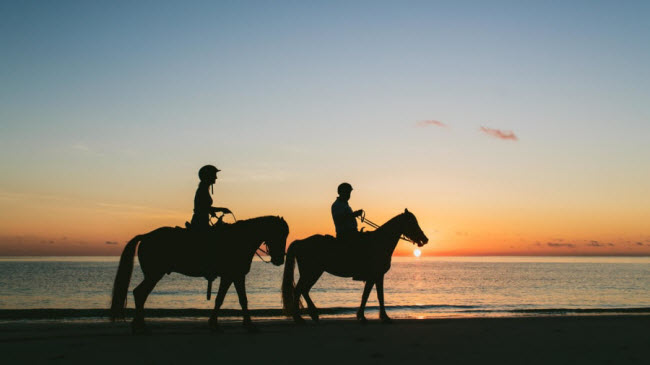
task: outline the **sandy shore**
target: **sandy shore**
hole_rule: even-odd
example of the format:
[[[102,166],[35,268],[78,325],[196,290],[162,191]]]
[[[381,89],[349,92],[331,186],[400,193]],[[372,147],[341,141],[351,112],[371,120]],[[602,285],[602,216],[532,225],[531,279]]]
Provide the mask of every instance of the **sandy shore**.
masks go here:
[[[351,320],[323,320],[320,325],[295,326],[287,321],[259,322],[260,333],[249,334],[237,323],[224,324],[224,333],[210,334],[204,321],[150,321],[153,334],[148,336],[130,336],[128,323],[85,322],[3,322],[0,328],[0,358],[3,364],[15,363],[168,364],[216,363],[225,364],[340,364],[344,363],[365,364],[419,363],[444,364],[650,364],[650,315],[631,316],[595,316],[410,320],[396,320],[393,324],[383,325],[374,320],[367,325],[360,325]]]

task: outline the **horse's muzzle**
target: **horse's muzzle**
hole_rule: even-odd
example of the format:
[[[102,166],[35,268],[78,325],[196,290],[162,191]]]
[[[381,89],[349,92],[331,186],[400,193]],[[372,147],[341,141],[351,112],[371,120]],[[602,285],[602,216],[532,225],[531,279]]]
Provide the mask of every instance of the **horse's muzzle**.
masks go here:
[[[284,257],[282,257],[276,260],[271,260],[272,264],[276,266],[280,266],[280,265],[284,264]]]

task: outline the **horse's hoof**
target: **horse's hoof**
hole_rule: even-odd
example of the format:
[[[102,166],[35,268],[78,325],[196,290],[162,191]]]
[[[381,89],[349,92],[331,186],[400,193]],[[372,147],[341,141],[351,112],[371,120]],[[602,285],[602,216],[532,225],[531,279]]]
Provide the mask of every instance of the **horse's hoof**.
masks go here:
[[[319,324],[320,323],[319,320],[319,316],[317,315],[313,315],[315,316],[311,316],[312,319],[315,324]]]
[[[391,324],[393,323],[392,319],[387,316],[383,316],[385,317],[380,317],[382,323],[385,324]]]
[[[210,318],[208,323],[211,333],[223,333],[223,329],[219,326],[218,322],[216,319]]]
[[[365,316],[363,314],[357,313],[357,316],[356,316],[359,323],[363,324],[367,324],[367,320]]]
[[[294,316],[293,318],[295,323],[298,325],[305,325],[306,323],[306,321],[300,316]]]

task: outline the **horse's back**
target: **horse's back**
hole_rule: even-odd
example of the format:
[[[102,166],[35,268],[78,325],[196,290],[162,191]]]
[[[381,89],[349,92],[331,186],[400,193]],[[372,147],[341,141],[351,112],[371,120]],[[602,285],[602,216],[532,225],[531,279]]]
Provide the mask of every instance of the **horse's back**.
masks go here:
[[[325,247],[329,247],[336,243],[336,238],[330,235],[316,234],[303,239],[296,240],[291,243],[290,248],[294,246],[294,249],[306,250],[313,249],[322,249]]]
[[[341,240],[329,235],[316,234],[301,240],[294,241],[290,247],[302,265],[301,270],[307,267],[315,271],[323,270],[340,277],[353,277],[357,280],[364,280],[368,277],[374,276],[388,271],[391,263],[391,257],[390,253],[378,250],[373,236],[369,232],[364,234],[358,242],[351,242],[347,240]]]
[[[141,242],[138,248],[138,256],[141,267],[144,271],[168,272],[172,266],[174,262],[184,255],[183,251],[188,249],[187,243],[189,236],[189,230],[178,227],[170,227],[166,226],[155,229],[141,236]]]

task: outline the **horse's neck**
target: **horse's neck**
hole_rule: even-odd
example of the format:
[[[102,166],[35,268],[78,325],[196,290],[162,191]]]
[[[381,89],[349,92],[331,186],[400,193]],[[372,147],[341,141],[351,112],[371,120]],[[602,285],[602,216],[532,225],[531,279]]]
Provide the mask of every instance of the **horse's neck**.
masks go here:
[[[375,232],[378,235],[383,238],[382,240],[387,247],[392,253],[396,247],[402,232],[400,225],[400,219],[401,215],[398,215],[387,222],[378,228]]]
[[[272,223],[270,215],[269,217],[261,217],[250,219],[246,221],[240,221],[241,226],[244,233],[244,240],[251,256],[252,257],[261,245],[268,237],[268,232]]]
[[[266,226],[259,218],[255,218],[250,220],[240,222],[243,233],[243,241],[245,241],[249,250],[254,254],[262,243],[266,231],[265,226]],[[263,225],[265,227],[259,227],[259,225]]]

